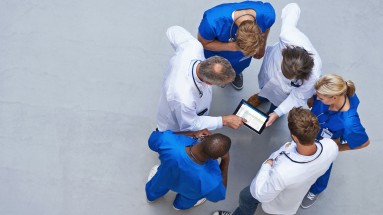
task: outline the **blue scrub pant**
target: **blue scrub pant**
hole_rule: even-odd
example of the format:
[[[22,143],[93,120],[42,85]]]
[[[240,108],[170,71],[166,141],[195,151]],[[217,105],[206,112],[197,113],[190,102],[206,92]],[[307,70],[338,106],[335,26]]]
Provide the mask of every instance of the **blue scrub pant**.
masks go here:
[[[252,196],[250,192],[250,186],[246,186],[240,193],[239,198],[239,205],[233,213],[232,215],[253,215],[255,212],[259,203],[259,201]]]
[[[311,185],[310,192],[316,195],[319,194],[326,189],[328,184],[332,167],[333,164],[331,164],[329,168],[325,173],[324,175],[320,176],[312,186]]]
[[[271,103],[269,110],[267,114],[271,113],[278,107],[276,106],[275,105]],[[258,96],[259,101],[264,102],[269,102],[269,100],[268,99],[264,97]]]
[[[145,189],[148,201],[154,201],[159,198],[165,195],[169,190],[168,188],[160,186],[156,186],[152,183],[156,180],[157,176],[156,174],[149,182],[147,182]],[[197,199],[191,199],[178,193],[175,198],[173,205],[176,209],[185,210],[193,207],[202,197]]]

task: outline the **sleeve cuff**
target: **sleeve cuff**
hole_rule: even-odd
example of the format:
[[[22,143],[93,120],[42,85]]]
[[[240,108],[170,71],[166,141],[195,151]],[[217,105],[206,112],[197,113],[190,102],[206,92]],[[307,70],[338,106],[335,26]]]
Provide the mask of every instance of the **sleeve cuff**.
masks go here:
[[[279,107],[275,109],[274,112],[280,117],[284,115],[284,114],[280,108]]]
[[[218,117],[217,118],[217,129],[224,127],[223,126],[223,121],[222,116]]]

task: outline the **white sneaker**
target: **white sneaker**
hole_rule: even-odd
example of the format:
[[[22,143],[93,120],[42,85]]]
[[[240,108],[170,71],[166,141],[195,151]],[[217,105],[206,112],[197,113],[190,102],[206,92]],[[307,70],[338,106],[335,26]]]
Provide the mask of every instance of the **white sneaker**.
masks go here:
[[[159,166],[159,164],[158,164],[154,166],[153,166],[149,173],[147,180],[148,182],[153,178],[156,173]],[[148,203],[151,203],[155,201],[151,201],[147,199],[146,199]]]
[[[318,193],[317,195],[310,192],[308,192],[306,196],[304,198],[301,204],[301,207],[305,209],[310,207],[314,204],[317,199],[319,195]]]
[[[203,198],[199,200],[194,206],[194,207],[198,206],[202,204],[206,201],[206,198]]]
[[[154,176],[157,172],[157,170],[159,166],[159,164],[158,164],[154,166],[153,166],[149,173],[147,181],[150,181]]]
[[[199,205],[203,204],[206,200],[206,198],[203,198],[198,201],[197,202],[193,207],[199,206]],[[173,204],[173,209],[176,210],[182,210],[175,207],[174,206]]]
[[[231,215],[232,213],[228,211],[216,211],[211,214],[213,215]]]

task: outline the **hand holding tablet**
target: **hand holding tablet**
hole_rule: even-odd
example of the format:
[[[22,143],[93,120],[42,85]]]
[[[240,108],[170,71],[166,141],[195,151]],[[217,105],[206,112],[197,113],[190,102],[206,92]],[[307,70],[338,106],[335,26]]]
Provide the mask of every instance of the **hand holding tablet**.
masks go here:
[[[247,121],[243,123],[251,129],[259,134],[261,134],[266,125],[267,119],[268,121],[269,116],[264,113],[257,108],[251,105],[244,100],[242,98],[242,100],[236,109],[234,113],[234,114],[243,118]]]

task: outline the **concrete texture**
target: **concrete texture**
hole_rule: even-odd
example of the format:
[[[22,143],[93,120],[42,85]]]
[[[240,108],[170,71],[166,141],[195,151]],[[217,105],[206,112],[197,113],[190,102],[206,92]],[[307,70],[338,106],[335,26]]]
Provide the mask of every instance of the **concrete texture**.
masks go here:
[[[217,203],[208,202],[199,207],[183,212],[172,210],[173,192],[152,204],[146,203],[144,188],[148,171],[158,160],[157,155],[147,147],[147,138],[155,126],[155,118],[162,77],[173,51],[165,36],[166,29],[172,25],[181,25],[195,35],[204,10],[226,1],[181,1],[67,0],[0,0],[0,215],[58,215],[189,214],[208,214],[217,209],[233,210],[237,204],[239,191],[251,181],[263,160],[289,138],[285,116],[259,136],[245,127],[238,130],[219,129],[233,139],[227,200]],[[341,153],[335,163],[329,187],[312,208],[305,210],[300,209],[297,213],[318,215],[363,214],[375,215],[382,214],[381,193],[383,189],[382,154],[382,94],[383,89],[381,27],[383,23],[382,0],[358,1],[300,0],[301,16],[299,27],[309,37],[323,59],[324,74],[337,73],[355,82],[361,103],[359,111],[363,123],[370,137],[371,145],[364,150]],[[223,115],[232,113],[239,100],[257,92],[257,76],[261,61],[253,60],[251,66],[244,72],[245,88],[241,91],[236,91],[229,86],[223,89],[215,87],[211,115]],[[287,0],[272,1],[277,13],[277,20],[271,31],[268,42],[276,43],[280,29],[280,13]],[[259,209],[256,214],[264,214]]]

